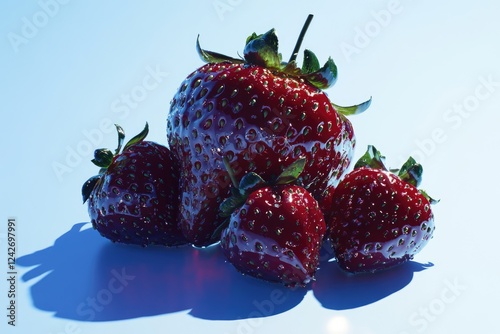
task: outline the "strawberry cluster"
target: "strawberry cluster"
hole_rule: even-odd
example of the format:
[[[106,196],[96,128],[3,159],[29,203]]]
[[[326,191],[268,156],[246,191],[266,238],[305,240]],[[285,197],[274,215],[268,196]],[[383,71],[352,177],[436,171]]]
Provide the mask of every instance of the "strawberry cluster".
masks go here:
[[[313,16],[309,16],[289,61],[285,62],[278,50],[278,40],[274,29],[262,35],[253,34],[247,38],[242,58],[234,58],[202,49],[198,40],[196,45],[199,55],[207,64],[192,72],[181,84],[172,100],[167,121],[168,148],[156,143],[145,141],[148,126],[121,149],[124,131],[117,125],[119,140],[117,151],[96,150],[94,163],[101,168],[100,173],[87,181],[82,190],[84,201],[88,201],[90,218],[95,229],[112,241],[131,244],[177,246],[187,244],[202,247],[218,243],[230,263],[243,273],[289,286],[306,284],[312,280],[319,265],[319,252],[325,242],[331,245],[338,264],[348,272],[371,272],[391,267],[409,260],[433,237],[434,221],[430,205],[435,202],[418,188],[423,167],[410,158],[400,170],[387,170],[381,155],[372,145],[349,173],[356,143],[352,124],[345,116],[361,113],[369,107],[370,101],[347,107],[333,104],[323,90],[336,82],[338,68],[330,57],[322,67],[313,52],[305,49],[303,65],[299,67],[296,60],[303,36]]]

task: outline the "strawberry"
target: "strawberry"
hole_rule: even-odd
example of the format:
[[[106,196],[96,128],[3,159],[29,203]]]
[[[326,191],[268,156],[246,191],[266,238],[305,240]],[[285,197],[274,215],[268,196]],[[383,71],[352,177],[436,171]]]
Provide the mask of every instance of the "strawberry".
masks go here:
[[[317,202],[311,194],[302,187],[293,183],[304,168],[306,159],[301,158],[287,167],[275,181],[267,183],[257,174],[253,172],[246,174],[237,186],[235,180],[235,195],[222,202],[221,207],[222,214],[230,217],[221,236],[221,248],[228,259],[240,272],[269,281],[280,282],[287,286],[304,285],[312,280],[319,263],[319,255],[326,226]]]
[[[278,49],[278,40],[274,29],[262,35],[253,34],[248,38],[243,54],[245,59],[237,59],[202,49],[197,40],[197,50],[201,58],[208,63],[190,74],[183,82],[172,100],[167,121],[167,138],[171,149],[180,162],[181,174],[181,201],[179,223],[186,238],[195,245],[202,246],[216,242],[219,238],[212,233],[222,221],[217,209],[221,202],[229,196],[231,183],[223,163],[223,157],[227,157],[235,170],[235,176],[240,177],[249,172],[255,172],[268,180],[280,174],[284,168],[299,157],[304,156],[308,162],[297,182],[319,200],[326,189],[336,185],[350,163],[355,145],[355,139],[350,122],[344,116],[358,113],[369,107],[370,101],[352,107],[341,107],[331,102],[323,90],[333,85],[337,77],[337,68],[331,57],[322,68],[316,56],[309,50],[304,51],[304,62],[301,68],[297,67],[296,57],[305,31],[312,16],[310,16],[300,36],[292,56],[288,62],[282,62]]]
[[[100,234],[114,242],[129,244],[136,244],[144,246],[156,244],[168,246],[175,246],[187,243],[176,223],[179,202],[178,187],[179,173],[178,166],[171,152],[165,147],[156,143],[144,140],[148,133],[148,123],[144,130],[125,145],[122,152],[120,151],[125,135],[122,128],[116,124],[118,135],[118,147],[114,155],[110,150],[104,149],[95,150],[95,157],[92,161],[101,169],[99,174],[89,179],[82,188],[83,202],[88,201],[88,210],[92,225]]]
[[[416,189],[421,182],[422,166],[410,157],[400,170],[387,171],[383,162],[384,157],[373,146],[369,146],[367,152],[356,164],[353,171],[347,174],[333,193],[331,210],[327,216],[332,218],[327,223],[329,227],[329,237],[338,262],[342,269],[353,273],[364,272],[372,272],[392,267],[410,260],[427,244],[432,237],[435,229],[434,218],[430,205],[436,202],[423,191]]]

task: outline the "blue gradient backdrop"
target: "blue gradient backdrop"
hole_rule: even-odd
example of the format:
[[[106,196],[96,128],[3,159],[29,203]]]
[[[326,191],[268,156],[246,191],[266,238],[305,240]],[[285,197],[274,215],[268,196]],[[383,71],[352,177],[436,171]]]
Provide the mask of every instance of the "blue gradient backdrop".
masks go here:
[[[2,333],[196,333],[263,333],[390,334],[462,332],[489,333],[497,331],[496,302],[500,298],[495,269],[499,229],[497,207],[499,182],[496,176],[500,91],[499,3],[495,1],[328,1],[311,0],[302,2],[250,0],[164,1],[77,1],[59,0],[21,1],[5,0],[0,4],[1,144],[0,263],[6,269],[7,217],[17,218],[17,327],[9,326],[2,313]],[[112,245],[88,228],[86,206],[81,204],[80,185],[98,170],[90,161],[94,149],[117,145],[113,123],[119,123],[131,137],[150,122],[150,139],[164,144],[169,102],[183,78],[202,64],[194,49],[197,34],[205,48],[235,56],[241,54],[245,38],[254,31],[260,33],[276,27],[283,55],[290,54],[303,22],[309,13],[316,14],[302,46],[313,50],[321,60],[332,55],[339,69],[339,80],[327,93],[336,104],[351,105],[373,97],[372,107],[364,114],[351,117],[357,136],[356,158],[372,143],[386,155],[389,166],[397,167],[411,154],[424,165],[423,188],[442,201],[434,207],[437,227],[434,239],[408,266],[372,277],[345,277],[332,262],[320,270],[317,283],[304,291],[291,291],[241,276],[213,249],[146,250]],[[6,315],[8,283],[2,278],[0,286],[0,305]]]

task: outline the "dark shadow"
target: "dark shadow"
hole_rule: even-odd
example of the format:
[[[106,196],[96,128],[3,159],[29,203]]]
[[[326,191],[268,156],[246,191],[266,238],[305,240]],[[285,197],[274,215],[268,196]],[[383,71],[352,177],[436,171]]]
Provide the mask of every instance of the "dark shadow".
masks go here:
[[[57,239],[53,245],[42,250],[20,257],[17,262],[18,266],[31,267],[22,277],[23,282],[32,281],[31,292],[34,306],[38,309],[54,313],[55,317],[83,321],[111,321],[158,315],[188,310],[193,317],[214,320],[230,320],[269,316],[287,311],[299,304],[306,294],[307,289],[290,289],[242,275],[226,262],[222,253],[217,245],[203,249],[197,249],[189,246],[176,248],[152,247],[143,248],[136,246],[114,244],[102,237],[86,223],[78,223]]]
[[[419,272],[433,266],[433,263],[423,264],[412,261],[387,270],[371,274],[351,274],[341,270],[335,261],[323,263],[317,274],[317,279],[313,286],[313,293],[322,306],[329,309],[338,310],[350,309],[364,306],[380,300],[400,290],[410,283],[413,278],[415,272]]]

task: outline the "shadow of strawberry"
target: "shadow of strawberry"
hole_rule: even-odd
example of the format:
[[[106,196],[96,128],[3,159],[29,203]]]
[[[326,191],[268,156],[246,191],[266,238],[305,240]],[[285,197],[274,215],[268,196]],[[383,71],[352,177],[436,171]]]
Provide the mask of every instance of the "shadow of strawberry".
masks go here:
[[[314,283],[312,288],[314,295],[321,305],[327,309],[340,310],[352,309],[371,304],[384,298],[402,289],[412,281],[414,273],[422,271],[434,265],[431,263],[423,264],[413,261],[408,262],[388,270],[370,274],[352,274],[344,272],[334,261],[322,263],[321,268],[316,275],[317,279]]]
[[[41,310],[53,312],[56,317],[81,321],[112,321],[187,311],[194,317],[215,320],[232,320],[264,317],[282,313],[298,305],[305,296],[307,289],[288,289],[278,284],[272,284],[240,274],[226,261],[218,246],[198,249],[189,246],[176,248],[150,247],[145,248],[127,245],[114,244],[103,238],[86,223],[78,223],[55,241],[53,245],[39,251],[20,257],[16,263],[21,267],[31,267],[21,276],[24,282],[32,282],[31,291],[34,306]]]

